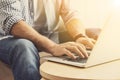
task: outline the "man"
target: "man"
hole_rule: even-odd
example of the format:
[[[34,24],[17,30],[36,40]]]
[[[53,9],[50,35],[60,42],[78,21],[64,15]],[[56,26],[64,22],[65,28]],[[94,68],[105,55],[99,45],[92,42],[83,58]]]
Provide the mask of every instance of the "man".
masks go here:
[[[40,80],[39,67],[40,63],[39,62],[39,58],[38,51],[45,51],[50,53],[55,56],[58,56],[67,55],[75,60],[75,56],[71,53],[75,53],[77,54],[81,57],[83,58],[87,58],[88,56],[85,49],[86,46],[90,48],[93,48],[93,43],[89,40],[91,39],[86,38],[84,29],[76,15],[75,12],[71,11],[69,3],[69,0],[0,0],[0,37],[1,35],[0,44],[0,60],[1,60],[6,63],[9,64],[12,69],[14,77],[15,80]],[[77,42],[68,42],[60,44],[57,44],[58,40],[58,33],[57,29],[58,29],[57,25],[59,21],[59,20],[60,15],[62,17],[63,21],[68,32]]]

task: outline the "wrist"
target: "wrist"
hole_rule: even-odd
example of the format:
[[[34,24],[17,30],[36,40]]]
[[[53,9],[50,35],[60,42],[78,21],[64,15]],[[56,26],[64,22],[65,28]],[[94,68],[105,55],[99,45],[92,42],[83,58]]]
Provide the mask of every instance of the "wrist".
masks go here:
[[[55,43],[46,37],[41,35],[38,37],[39,38],[35,40],[35,44],[36,44],[38,49],[42,49],[47,52],[52,53],[52,48],[57,44]]]
[[[80,38],[85,38],[87,36],[83,34],[79,34],[75,36],[74,39],[75,40],[76,40]]]

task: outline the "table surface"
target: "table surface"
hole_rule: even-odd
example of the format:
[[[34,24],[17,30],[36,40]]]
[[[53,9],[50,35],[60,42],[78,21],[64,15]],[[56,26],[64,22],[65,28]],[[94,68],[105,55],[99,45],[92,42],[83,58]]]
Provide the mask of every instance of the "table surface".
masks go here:
[[[106,79],[104,80],[113,79],[120,79],[120,60],[116,60],[118,61],[115,61],[107,63],[101,65],[93,66],[95,67],[85,68],[81,68],[67,65],[53,62],[47,61],[42,64],[40,68],[41,75],[45,78],[47,79],[54,80],[78,80],[82,79],[80,80],[87,79]]]

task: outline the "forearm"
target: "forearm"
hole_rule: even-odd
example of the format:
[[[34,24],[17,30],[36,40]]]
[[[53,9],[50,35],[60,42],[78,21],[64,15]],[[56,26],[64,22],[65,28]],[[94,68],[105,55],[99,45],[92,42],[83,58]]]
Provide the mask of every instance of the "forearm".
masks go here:
[[[83,25],[80,21],[79,19],[73,19],[71,20],[65,25],[68,32],[73,38],[74,39],[78,38],[76,37],[81,37],[85,35],[85,29]]]
[[[62,0],[61,8],[60,13],[61,11],[61,16],[65,24],[65,26],[68,32],[73,38],[73,39],[77,39],[76,38],[81,36],[84,35],[85,35],[85,31],[84,27],[79,18],[79,13],[76,11],[71,9],[70,6],[70,0]]]
[[[31,41],[35,44],[38,49],[42,48],[41,47],[50,52],[51,52],[50,49],[52,47],[56,44],[47,38],[41,35],[26,23],[23,21],[19,21],[18,23],[14,24],[11,30],[11,34],[15,36],[16,37],[27,39]]]

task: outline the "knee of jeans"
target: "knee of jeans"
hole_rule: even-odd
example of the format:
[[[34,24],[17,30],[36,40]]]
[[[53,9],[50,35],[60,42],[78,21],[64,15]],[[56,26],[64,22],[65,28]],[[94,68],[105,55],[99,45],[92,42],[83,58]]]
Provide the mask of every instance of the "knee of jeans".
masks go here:
[[[34,44],[30,41],[25,39],[19,39],[15,41],[14,45],[13,45],[15,50],[12,50],[15,52],[11,53],[11,57],[10,60],[12,62],[12,66],[14,74],[16,74],[16,71],[19,72],[23,73],[29,77],[36,74],[36,78],[39,74],[37,73],[39,73],[38,69],[40,64],[39,62],[40,58],[38,54],[38,51]],[[37,80],[39,79],[34,79],[30,78],[32,79],[25,79],[28,80]],[[23,74],[22,76],[24,76]]]
[[[38,52],[37,48],[36,47],[32,42],[32,41],[25,39],[19,39],[15,42],[14,47],[16,50],[17,51],[34,51]]]
[[[33,60],[37,61],[34,59],[38,59],[39,61],[39,58],[38,51],[34,44],[30,41],[26,39],[19,39],[16,41],[15,42],[13,46],[14,47],[10,55],[11,55],[12,60],[15,59],[19,59],[17,60],[21,59],[19,60],[23,59],[26,60],[30,62],[31,61],[35,61]]]
[[[35,47],[35,46],[30,40],[24,39],[19,39],[15,41],[15,46],[14,44],[15,47],[26,48]]]

